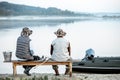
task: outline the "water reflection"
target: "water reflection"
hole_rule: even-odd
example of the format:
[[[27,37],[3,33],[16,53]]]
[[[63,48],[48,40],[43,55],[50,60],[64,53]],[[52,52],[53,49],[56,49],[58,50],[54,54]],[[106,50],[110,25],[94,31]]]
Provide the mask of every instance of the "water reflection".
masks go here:
[[[12,28],[17,28],[23,26],[40,26],[38,27],[44,26],[48,26],[52,27],[61,25],[62,24],[67,24],[76,22],[81,21],[85,21],[90,19],[88,18],[74,17],[57,17],[47,18],[49,17],[40,18],[36,19],[36,17],[34,20],[35,15],[33,18],[29,18],[26,16],[23,17],[23,15],[21,19],[21,17],[14,18],[10,17],[9,19],[9,17],[5,17],[4,19],[4,17],[0,17],[0,27],[1,25],[0,29],[2,29],[9,28],[7,29]],[[28,18],[25,18],[26,17]]]

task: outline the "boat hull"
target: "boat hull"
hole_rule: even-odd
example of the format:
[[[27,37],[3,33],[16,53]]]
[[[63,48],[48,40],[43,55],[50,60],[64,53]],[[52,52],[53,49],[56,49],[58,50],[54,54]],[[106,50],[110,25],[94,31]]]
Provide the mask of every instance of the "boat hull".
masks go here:
[[[93,59],[95,60],[91,60],[83,61],[84,60],[78,61],[73,61],[73,69],[72,67],[73,71],[80,72],[85,72],[100,73],[120,73],[120,57],[104,57],[100,58],[96,57],[96,58]]]
[[[84,72],[97,73],[120,73],[120,67],[115,68],[111,67],[85,67],[81,66],[83,67],[79,66],[73,66],[72,70],[73,68],[73,71],[78,72]]]

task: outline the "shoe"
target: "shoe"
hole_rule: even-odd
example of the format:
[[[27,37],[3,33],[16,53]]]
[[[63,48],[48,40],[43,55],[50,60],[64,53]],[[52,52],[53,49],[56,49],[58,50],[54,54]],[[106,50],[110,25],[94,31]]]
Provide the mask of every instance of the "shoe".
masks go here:
[[[59,74],[55,74],[55,76],[59,76]]]
[[[59,72],[58,69],[55,69],[55,76],[59,76]]]
[[[29,73],[30,72],[25,69],[24,72],[27,76],[31,76],[31,74]]]

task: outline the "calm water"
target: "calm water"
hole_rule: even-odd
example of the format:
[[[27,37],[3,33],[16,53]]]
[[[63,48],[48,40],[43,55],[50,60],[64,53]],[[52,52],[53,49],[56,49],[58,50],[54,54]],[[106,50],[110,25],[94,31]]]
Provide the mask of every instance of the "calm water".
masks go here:
[[[18,16],[20,17],[1,17],[0,20],[0,57],[1,55],[0,62],[1,66],[0,67],[0,73],[12,73],[12,64],[4,63],[3,62],[4,58],[2,52],[5,51],[12,51],[12,59],[16,59],[15,55],[16,41],[18,36],[19,36],[22,29],[22,28],[26,26],[33,30],[33,34],[30,36],[32,40],[32,47],[36,55],[42,56],[43,55],[50,57],[50,45],[53,39],[57,38],[56,37],[54,34],[54,33],[58,28],[62,28],[63,30],[67,32],[67,34],[64,38],[68,39],[70,41],[71,45],[72,58],[75,59],[81,59],[84,57],[86,49],[91,48],[93,48],[95,51],[95,56],[120,56],[120,18],[111,18],[87,17],[70,17],[64,18],[66,17],[53,17],[55,18],[47,17],[48,18],[40,17],[36,18],[38,17]],[[38,66],[40,67],[33,68],[31,71],[31,73],[54,73],[51,67],[52,66]],[[23,70],[21,66],[16,68],[18,73],[23,73]],[[64,66],[60,66],[59,71],[60,69],[60,73],[64,73]]]

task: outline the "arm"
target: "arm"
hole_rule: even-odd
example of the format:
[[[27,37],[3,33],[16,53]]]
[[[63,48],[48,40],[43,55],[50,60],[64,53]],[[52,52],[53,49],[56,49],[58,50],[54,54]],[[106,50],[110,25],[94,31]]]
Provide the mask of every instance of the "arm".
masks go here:
[[[30,54],[33,56],[34,53],[33,48],[32,42],[30,42],[29,45]]]
[[[53,52],[53,46],[51,45],[50,52],[51,56]]]
[[[69,56],[71,56],[71,49],[70,42],[68,48]]]

